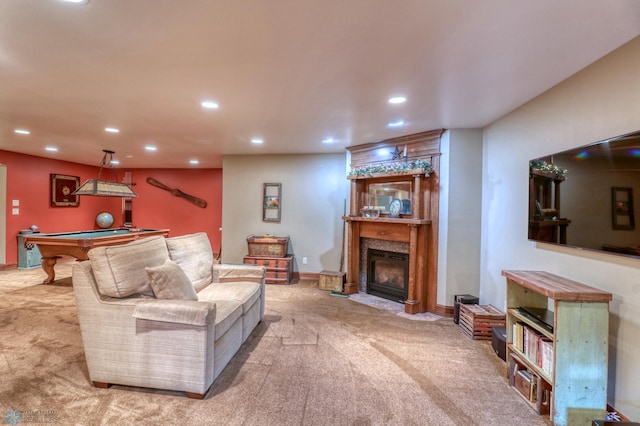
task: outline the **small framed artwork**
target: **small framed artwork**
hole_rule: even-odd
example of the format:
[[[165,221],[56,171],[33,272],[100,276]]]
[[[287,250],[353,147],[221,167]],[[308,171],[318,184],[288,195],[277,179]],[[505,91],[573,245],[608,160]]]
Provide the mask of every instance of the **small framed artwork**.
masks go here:
[[[281,222],[281,184],[277,183],[263,183],[263,221],[268,222]]]
[[[70,195],[79,187],[80,181],[79,177],[60,174],[50,174],[51,204],[52,207],[79,207],[79,195]]]
[[[635,228],[634,217],[632,188],[626,187],[612,187],[612,228],[618,230],[631,230]]]

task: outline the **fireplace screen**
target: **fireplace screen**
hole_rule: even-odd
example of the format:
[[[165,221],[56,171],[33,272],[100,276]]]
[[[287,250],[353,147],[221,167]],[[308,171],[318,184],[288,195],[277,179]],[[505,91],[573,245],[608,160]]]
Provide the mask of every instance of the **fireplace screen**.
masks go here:
[[[395,301],[403,302],[407,299],[408,293],[408,264],[409,254],[391,252],[374,249],[368,249],[368,257],[367,293]]]

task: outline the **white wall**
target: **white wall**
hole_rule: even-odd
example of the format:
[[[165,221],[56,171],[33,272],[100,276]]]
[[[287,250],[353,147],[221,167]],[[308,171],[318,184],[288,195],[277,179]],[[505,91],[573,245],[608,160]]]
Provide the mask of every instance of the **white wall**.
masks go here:
[[[532,243],[527,240],[528,174],[528,160],[640,129],[640,39],[639,37],[484,129],[483,172],[482,254],[481,263],[481,297],[484,302],[504,307],[505,293],[505,279],[501,275],[502,269],[522,269],[545,270],[612,293],[614,298],[610,305],[609,403],[625,415],[635,420],[640,420],[640,291],[640,261],[616,256]]]
[[[480,256],[482,184],[482,131],[478,129],[453,129],[444,133],[441,141],[440,180],[439,234],[438,243],[438,283],[437,304],[451,306],[453,302],[453,296],[457,294],[466,294],[479,295],[480,281]]]
[[[316,273],[325,270],[338,271],[340,261],[344,207],[348,200],[349,182],[346,177],[345,154],[319,155],[224,156],[223,164],[222,258],[224,262],[241,263],[247,252],[247,236],[251,234],[270,234],[290,237],[289,253],[294,253],[294,271]],[[263,183],[282,183],[281,223],[262,222],[262,199]],[[308,257],[308,265],[302,265],[302,257]]]

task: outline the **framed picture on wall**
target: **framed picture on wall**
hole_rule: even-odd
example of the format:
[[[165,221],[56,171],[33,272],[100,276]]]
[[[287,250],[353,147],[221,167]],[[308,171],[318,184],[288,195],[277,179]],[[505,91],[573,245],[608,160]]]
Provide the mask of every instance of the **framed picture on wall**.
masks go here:
[[[263,221],[268,222],[281,222],[281,183],[263,183]]]
[[[51,174],[50,179],[51,183],[50,187],[51,199],[51,207],[79,207],[79,195],[70,195],[79,187],[80,181],[79,177],[60,174]]]

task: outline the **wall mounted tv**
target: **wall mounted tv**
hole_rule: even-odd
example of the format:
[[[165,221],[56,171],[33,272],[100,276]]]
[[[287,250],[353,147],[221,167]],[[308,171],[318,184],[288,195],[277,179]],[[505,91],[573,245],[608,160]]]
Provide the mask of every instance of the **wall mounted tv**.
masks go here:
[[[640,200],[640,131],[531,160],[529,164],[529,222],[528,236],[530,240],[558,244],[631,256],[640,256],[640,227],[636,226],[634,205],[634,199]]]

